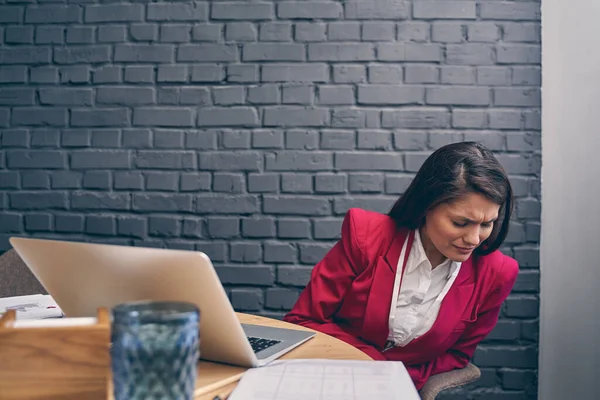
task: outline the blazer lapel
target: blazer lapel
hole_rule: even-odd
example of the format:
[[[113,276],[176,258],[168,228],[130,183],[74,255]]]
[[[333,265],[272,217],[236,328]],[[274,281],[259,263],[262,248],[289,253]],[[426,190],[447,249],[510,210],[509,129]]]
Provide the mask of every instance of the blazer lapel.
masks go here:
[[[373,274],[372,282],[365,312],[361,338],[381,349],[385,347],[389,331],[389,317],[397,268],[401,251],[408,234],[408,241],[404,259],[402,265],[404,270],[412,245],[414,234],[405,228],[397,231],[386,253],[377,259]]]

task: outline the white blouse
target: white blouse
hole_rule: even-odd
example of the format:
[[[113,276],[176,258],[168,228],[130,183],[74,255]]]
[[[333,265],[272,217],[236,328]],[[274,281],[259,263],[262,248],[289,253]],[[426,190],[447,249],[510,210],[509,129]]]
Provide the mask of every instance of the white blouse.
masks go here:
[[[388,347],[397,346],[405,346],[415,339],[426,333],[432,326],[438,315],[441,303],[457,276],[461,266],[461,262],[455,262],[447,259],[433,270],[427,257],[417,228],[404,272],[404,276],[400,287],[403,263],[407,246],[408,235],[399,258],[395,280],[389,319],[389,326]]]

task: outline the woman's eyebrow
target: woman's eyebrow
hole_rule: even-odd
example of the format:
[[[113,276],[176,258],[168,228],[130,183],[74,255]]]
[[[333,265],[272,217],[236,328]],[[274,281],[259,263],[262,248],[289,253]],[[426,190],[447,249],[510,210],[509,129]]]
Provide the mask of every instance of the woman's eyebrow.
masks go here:
[[[454,218],[463,220],[464,221],[468,223],[474,224],[478,222],[471,219],[463,216],[455,216]],[[499,218],[497,217],[494,218],[488,221],[482,222],[485,223],[490,223],[494,222]]]

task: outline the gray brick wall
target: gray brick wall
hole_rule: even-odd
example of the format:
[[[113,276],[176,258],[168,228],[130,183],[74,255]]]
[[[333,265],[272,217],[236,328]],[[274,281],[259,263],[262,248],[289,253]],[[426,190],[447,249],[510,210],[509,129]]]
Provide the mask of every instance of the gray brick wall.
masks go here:
[[[498,326],[477,352],[474,360],[484,371],[480,382],[442,397],[446,398],[535,399],[537,366],[540,191],[540,2],[531,1],[396,1],[181,1],[165,2],[0,0],[0,251],[8,249],[8,236],[20,235],[203,250],[211,256],[237,310],[279,317],[292,305],[314,266],[338,237],[342,215],[352,206],[386,212],[431,151],[448,142],[477,139],[492,148],[510,173],[517,197],[513,226],[504,250],[518,259],[522,268],[516,287],[503,308]]]

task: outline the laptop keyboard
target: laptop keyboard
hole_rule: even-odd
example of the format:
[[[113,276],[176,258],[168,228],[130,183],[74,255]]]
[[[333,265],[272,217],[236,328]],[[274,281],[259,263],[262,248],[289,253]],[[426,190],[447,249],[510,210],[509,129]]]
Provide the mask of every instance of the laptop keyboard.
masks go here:
[[[248,339],[255,354],[259,352],[275,345],[281,342],[281,341],[269,339],[248,336]]]

